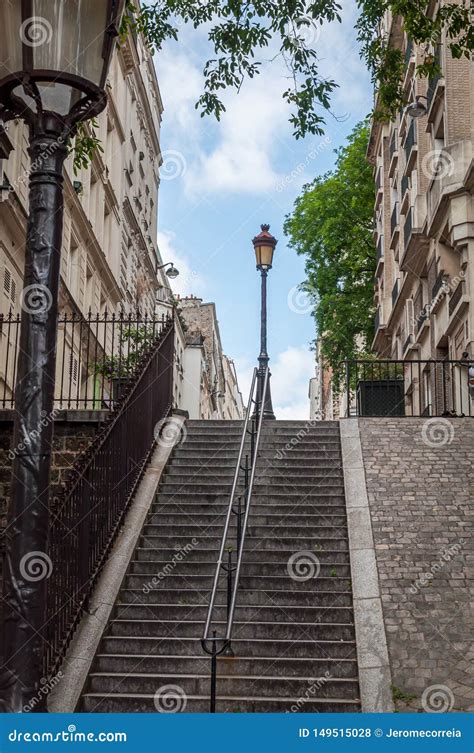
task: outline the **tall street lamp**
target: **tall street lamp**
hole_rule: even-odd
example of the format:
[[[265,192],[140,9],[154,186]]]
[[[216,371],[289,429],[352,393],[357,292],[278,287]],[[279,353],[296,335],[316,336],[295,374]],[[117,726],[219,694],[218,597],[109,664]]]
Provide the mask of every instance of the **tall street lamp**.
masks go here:
[[[257,377],[257,394],[256,413],[260,410],[264,386],[265,374],[268,367],[269,359],[267,348],[267,278],[268,272],[272,267],[273,256],[275,248],[277,244],[277,240],[269,231],[270,226],[264,223],[261,227],[261,232],[252,240],[256,258],[256,268],[261,272],[261,333],[260,354],[258,359],[259,367]],[[267,388],[263,409],[263,415],[264,419],[275,419],[275,415],[273,411],[270,386],[270,373]]]
[[[63,168],[69,145],[79,123],[100,113],[106,106],[105,83],[125,0],[72,0],[67,3],[54,3],[49,0],[12,0],[0,3],[0,117],[3,121],[22,118],[29,126],[30,183],[19,359],[15,392],[15,415],[13,477],[7,524],[4,566],[4,670],[1,678],[0,711],[21,712],[30,706],[36,711],[46,711],[45,693],[40,692],[46,615],[47,579],[51,573],[52,564],[48,556],[49,511],[48,501],[53,423],[58,297],[63,216]]]

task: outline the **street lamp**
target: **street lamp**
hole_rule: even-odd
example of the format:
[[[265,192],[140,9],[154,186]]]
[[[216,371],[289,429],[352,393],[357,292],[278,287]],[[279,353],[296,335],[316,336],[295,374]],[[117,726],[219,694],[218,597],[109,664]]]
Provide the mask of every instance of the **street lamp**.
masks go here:
[[[46,615],[47,580],[52,564],[48,557],[49,510],[48,501],[54,410],[54,392],[59,278],[63,215],[63,168],[69,145],[79,123],[100,113],[106,106],[105,83],[124,0],[72,0],[67,3],[54,3],[49,0],[9,0],[0,6],[0,117],[3,121],[21,118],[28,124],[30,157],[29,212],[25,252],[24,288],[22,292],[21,335],[15,396],[14,454],[11,496],[8,513],[4,564],[4,668],[1,679],[0,711],[21,712],[29,708],[39,711],[46,711],[45,693],[40,692]],[[38,563],[45,565],[45,577],[39,578]]]
[[[427,107],[421,100],[423,99],[427,101],[427,97],[421,95],[417,95],[414,100],[407,105],[406,110],[407,115],[412,118],[417,118],[425,116],[427,113]]]
[[[261,231],[252,241],[254,246],[256,261],[256,268],[261,272],[261,335],[260,354],[258,359],[259,365],[257,377],[257,394],[256,409],[255,416],[259,412],[262,401],[266,369],[268,369],[269,358],[267,350],[267,275],[272,266],[273,256],[275,248],[277,244],[277,240],[269,231],[270,226],[264,223],[261,227]],[[267,389],[263,410],[263,415],[264,419],[275,419],[275,415],[273,411],[270,387],[270,373],[269,375]]]
[[[167,268],[165,273],[170,279],[174,279],[178,277],[179,275],[179,271],[174,265],[172,262],[168,262],[170,263],[163,264],[157,267],[157,271],[169,267],[169,268],[168,270]]]

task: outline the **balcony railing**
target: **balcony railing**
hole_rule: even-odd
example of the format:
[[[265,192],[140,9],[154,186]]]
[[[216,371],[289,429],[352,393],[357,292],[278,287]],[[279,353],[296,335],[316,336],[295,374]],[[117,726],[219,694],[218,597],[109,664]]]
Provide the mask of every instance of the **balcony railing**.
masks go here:
[[[165,322],[164,316],[159,317],[143,315],[139,312],[128,314],[122,312],[118,314],[91,314],[85,316],[78,314],[61,314],[57,319],[58,333],[55,398],[55,409],[113,409],[134,375],[136,367],[142,355],[160,334]],[[7,316],[0,315],[0,408],[14,408],[16,375],[21,317],[10,312]]]
[[[393,236],[397,227],[399,223],[399,207],[398,202],[396,202],[393,208],[391,215],[391,235]]]
[[[411,206],[405,218],[404,229],[404,241],[405,251],[409,243],[413,228],[413,209]]]
[[[407,175],[403,175],[401,181],[401,194],[402,198],[403,198],[408,190],[409,186],[409,178]]]
[[[461,280],[457,286],[449,300],[448,309],[449,307],[449,315],[452,316],[460,301],[462,297],[464,288],[464,282]]]
[[[380,308],[379,306],[376,310],[374,320],[374,324],[375,334],[379,330],[381,322],[381,317]]]
[[[397,143],[398,137],[398,133],[397,129],[394,129],[391,137],[389,149],[390,161],[393,157],[397,151],[398,148]]]
[[[388,360],[372,361],[352,360],[344,362],[347,403],[347,416],[396,417],[436,417],[459,416],[474,417],[474,399],[469,387],[469,369],[474,367],[474,361],[410,360]]]
[[[445,282],[445,276],[444,272],[440,272],[432,288],[432,298],[435,299]]]
[[[384,237],[385,236],[381,235],[377,243],[377,254],[376,258],[377,260],[377,264],[384,256]]]
[[[427,101],[428,111],[432,104],[436,91],[437,85],[440,80],[443,76],[441,68],[441,46],[437,45],[435,49],[434,60],[438,70],[428,79]]]
[[[399,282],[398,278],[397,278],[393,287],[391,296],[392,300],[392,307],[394,307],[398,298],[399,292]]]
[[[410,162],[410,158],[412,151],[416,144],[416,129],[415,120],[412,119],[405,140],[404,147],[407,166]]]

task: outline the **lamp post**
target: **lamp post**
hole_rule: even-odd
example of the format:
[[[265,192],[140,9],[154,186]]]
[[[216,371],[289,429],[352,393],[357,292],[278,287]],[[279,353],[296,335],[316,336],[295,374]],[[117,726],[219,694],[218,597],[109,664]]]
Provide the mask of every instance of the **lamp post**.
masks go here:
[[[255,416],[260,410],[264,387],[265,373],[268,367],[269,359],[267,348],[267,278],[268,272],[272,267],[273,256],[277,241],[269,231],[270,226],[264,223],[261,227],[261,232],[252,240],[256,258],[256,268],[261,274],[261,329],[260,354],[258,359],[259,365],[257,377],[257,394],[256,409]],[[270,386],[270,373],[269,376],[267,390],[263,407],[263,419],[275,419],[275,415],[273,411]]]
[[[4,565],[4,615],[3,636],[4,664],[0,686],[0,710],[5,712],[46,711],[45,693],[40,691],[45,643],[47,583],[53,565],[48,556],[49,513],[48,501],[54,410],[54,392],[60,259],[63,217],[63,168],[69,145],[79,123],[100,113],[106,106],[105,83],[124,0],[73,0],[64,8],[47,0],[12,0],[0,6],[0,119],[22,118],[29,127],[29,153],[31,160],[29,190],[29,213],[27,229],[20,343],[15,400],[14,456],[11,495],[8,512]]]

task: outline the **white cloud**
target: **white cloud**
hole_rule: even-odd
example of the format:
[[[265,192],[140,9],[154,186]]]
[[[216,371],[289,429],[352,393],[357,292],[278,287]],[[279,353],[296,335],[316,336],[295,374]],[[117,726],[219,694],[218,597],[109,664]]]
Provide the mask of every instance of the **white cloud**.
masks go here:
[[[178,277],[170,281],[170,285],[174,294],[182,296],[186,296],[191,294],[200,296],[204,294],[206,289],[206,281],[192,266],[185,255],[175,249],[174,243],[175,239],[174,234],[168,231],[158,231],[158,245],[163,263],[173,262],[180,273]]]
[[[314,354],[304,345],[296,347],[289,347],[270,362],[272,403],[277,420],[309,420],[309,408],[308,388],[310,378],[314,376]],[[254,366],[246,359],[234,359],[240,387],[245,402],[247,400]]]

